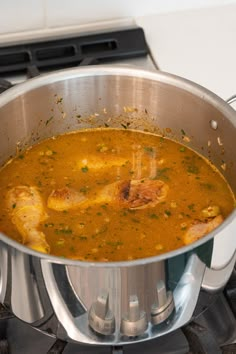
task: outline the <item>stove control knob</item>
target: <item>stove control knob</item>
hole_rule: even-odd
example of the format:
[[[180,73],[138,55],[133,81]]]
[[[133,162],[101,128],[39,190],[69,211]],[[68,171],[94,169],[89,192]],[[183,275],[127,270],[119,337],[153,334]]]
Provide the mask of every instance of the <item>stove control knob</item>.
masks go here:
[[[131,296],[130,295],[129,304],[129,309],[127,314],[122,318],[121,323],[121,333],[127,336],[132,336],[130,337],[138,336],[142,334],[146,331],[148,325],[146,313],[144,311],[140,311],[138,297],[135,295]]]
[[[166,288],[164,283],[161,279],[160,281],[158,281],[156,290],[157,292],[157,301],[156,303],[152,305],[151,312],[151,321],[154,326],[163,322],[170,316],[174,309],[174,303],[173,296],[171,291],[166,292]]]
[[[102,292],[97,298],[97,299],[92,305],[89,311],[88,318],[89,324],[92,329],[96,332],[103,335],[110,335],[114,333],[115,331],[115,319],[113,314],[109,308],[109,296],[107,292]]]

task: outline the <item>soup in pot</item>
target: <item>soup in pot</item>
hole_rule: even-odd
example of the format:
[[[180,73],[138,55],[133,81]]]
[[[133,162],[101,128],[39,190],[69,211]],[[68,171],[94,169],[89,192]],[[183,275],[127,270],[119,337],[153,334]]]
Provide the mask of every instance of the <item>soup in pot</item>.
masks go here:
[[[63,135],[48,139],[30,148],[7,163],[0,171],[0,198],[1,202],[0,221],[0,230],[11,238],[38,251],[77,260],[102,261],[116,261],[137,259],[156,255],[173,250],[195,241],[204,236],[221,224],[234,208],[235,200],[232,191],[224,178],[209,161],[187,147],[167,138],[144,132],[114,129],[91,129]]]

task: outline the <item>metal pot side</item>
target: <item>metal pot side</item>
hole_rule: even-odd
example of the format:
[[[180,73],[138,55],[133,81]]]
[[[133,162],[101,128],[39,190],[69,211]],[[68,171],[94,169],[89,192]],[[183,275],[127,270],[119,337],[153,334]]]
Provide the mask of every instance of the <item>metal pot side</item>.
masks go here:
[[[8,305],[17,317],[37,328],[66,340],[94,344],[123,344],[146,340],[165,334],[186,324],[192,317],[197,301],[200,289],[216,291],[223,287],[228,279],[235,263],[235,210],[220,227],[203,239],[187,247],[156,257],[124,262],[102,263],[77,262],[35,252],[9,239],[4,235],[0,235],[0,302]],[[65,70],[33,79],[10,90],[0,97],[0,120],[1,124],[0,137],[0,164],[4,162],[20,150],[32,145],[43,139],[59,134],[80,129],[107,126],[119,128],[125,126],[131,129],[143,130],[164,135],[181,141],[212,160],[229,182],[235,194],[236,187],[234,155],[236,144],[236,112],[221,99],[205,89],[188,81],[169,74],[119,67],[100,66]],[[183,141],[183,128],[190,141]],[[222,150],[224,161],[222,170]]]

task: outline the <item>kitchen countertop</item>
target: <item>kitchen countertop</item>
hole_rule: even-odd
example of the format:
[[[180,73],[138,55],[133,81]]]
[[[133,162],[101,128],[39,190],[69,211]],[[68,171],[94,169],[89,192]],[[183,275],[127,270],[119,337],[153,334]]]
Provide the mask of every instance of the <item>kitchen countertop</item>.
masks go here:
[[[225,99],[236,93],[236,48],[235,44],[236,38],[236,3],[228,5],[199,9],[181,11],[136,18],[136,23],[140,26],[144,28],[146,37],[152,54],[160,69],[189,79],[209,89]]]

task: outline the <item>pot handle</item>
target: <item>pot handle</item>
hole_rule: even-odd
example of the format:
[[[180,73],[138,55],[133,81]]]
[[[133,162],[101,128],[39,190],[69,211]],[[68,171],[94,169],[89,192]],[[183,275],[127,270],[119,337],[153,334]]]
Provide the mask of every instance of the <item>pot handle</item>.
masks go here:
[[[236,250],[229,262],[225,265],[225,267],[218,269],[211,269],[207,267],[206,268],[203,279],[202,284],[202,289],[207,291],[213,293],[218,291],[224,287],[228,281],[231,275],[235,265],[236,259]]]
[[[234,95],[232,96],[225,101],[229,104],[231,104],[236,101],[236,95]]]

